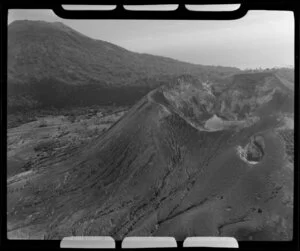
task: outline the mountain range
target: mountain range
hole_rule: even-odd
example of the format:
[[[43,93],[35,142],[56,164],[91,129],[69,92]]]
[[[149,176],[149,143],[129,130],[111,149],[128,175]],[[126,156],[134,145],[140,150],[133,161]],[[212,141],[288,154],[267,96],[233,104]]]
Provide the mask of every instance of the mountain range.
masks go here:
[[[132,52],[123,48],[107,42],[90,38],[78,32],[59,22],[50,23],[42,21],[15,21],[8,26],[8,105],[9,112],[26,108],[61,107],[80,105],[91,105],[95,104],[104,105],[132,105],[149,91],[160,85],[168,82],[170,78],[184,74],[190,74],[206,79],[215,79],[224,77],[239,72],[239,68],[197,65],[183,62],[169,58]]]
[[[59,239],[71,235],[111,236],[119,241],[126,236],[174,236],[178,241],[190,236],[233,236],[239,240],[291,240],[293,233],[293,150],[294,93],[293,74],[288,70],[273,70],[261,72],[245,72],[235,68],[194,65],[162,57],[133,53],[109,43],[88,38],[59,23],[22,21],[12,23],[9,27],[9,86],[10,110],[21,109],[12,98],[24,97],[37,107],[88,104],[131,103],[132,108],[103,133],[95,136],[94,140],[85,145],[57,156],[45,158],[44,164],[13,175],[7,179],[8,196],[7,213],[8,239]],[[35,132],[44,128],[34,128]]]

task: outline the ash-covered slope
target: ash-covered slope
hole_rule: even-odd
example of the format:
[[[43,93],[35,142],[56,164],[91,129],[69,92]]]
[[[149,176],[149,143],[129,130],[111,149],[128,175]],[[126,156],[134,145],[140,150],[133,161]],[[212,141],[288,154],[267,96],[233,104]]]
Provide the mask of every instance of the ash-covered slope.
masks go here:
[[[110,105],[114,103],[120,105],[132,105],[151,90],[164,83],[168,82],[170,78],[185,73],[191,74],[205,78],[220,78],[238,72],[238,68],[208,66],[198,65],[182,62],[169,58],[131,52],[123,48],[107,42],[90,38],[61,23],[49,23],[42,21],[15,21],[8,26],[8,108],[12,112],[17,110],[48,107],[59,107],[85,105]]]
[[[282,136],[286,131],[285,118],[291,115],[293,108],[289,99],[293,97],[292,93],[284,88],[274,75],[263,75],[249,74],[231,79],[227,87],[212,88],[209,83],[187,76],[183,76],[166,86],[156,89],[143,98],[120,120],[95,142],[77,152],[72,153],[63,160],[56,160],[47,166],[11,177],[8,181],[8,238],[36,238],[57,239],[71,235],[110,235],[119,240],[129,235],[145,236],[149,235],[166,236],[175,236],[179,241],[188,236],[234,236],[239,240],[290,240],[292,236],[293,186],[293,166],[286,151],[287,145]],[[243,86],[241,81],[252,77],[255,81],[252,86],[247,83]],[[241,97],[255,94],[255,104]],[[231,85],[239,91],[239,95],[232,95]],[[241,107],[252,104],[245,112]]]

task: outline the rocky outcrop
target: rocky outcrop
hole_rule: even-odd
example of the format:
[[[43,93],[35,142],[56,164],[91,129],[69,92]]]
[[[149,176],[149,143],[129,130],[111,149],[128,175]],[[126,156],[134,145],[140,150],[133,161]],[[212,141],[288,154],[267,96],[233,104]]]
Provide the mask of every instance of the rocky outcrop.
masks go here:
[[[257,164],[263,159],[264,155],[264,150],[265,146],[263,137],[261,136],[255,136],[251,137],[249,142],[244,146],[246,147],[239,146],[237,147],[237,151],[241,159],[245,162],[249,164]]]
[[[246,150],[246,159],[251,162],[253,161],[257,162],[261,161],[264,155],[264,146],[265,148],[263,137],[259,136],[254,136],[254,138],[253,136],[248,144],[247,143]]]

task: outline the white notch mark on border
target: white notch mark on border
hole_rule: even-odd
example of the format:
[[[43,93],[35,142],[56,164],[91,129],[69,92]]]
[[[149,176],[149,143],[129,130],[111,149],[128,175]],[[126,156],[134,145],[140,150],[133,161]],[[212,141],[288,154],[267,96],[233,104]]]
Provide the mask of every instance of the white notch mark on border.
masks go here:
[[[65,237],[61,240],[60,244],[60,248],[84,248],[103,249],[114,249],[116,245],[115,246],[115,241],[112,237],[108,236],[72,236],[70,237]]]
[[[184,240],[183,245],[183,247],[207,247],[226,248],[238,248],[239,246],[237,240],[233,237],[188,237]]]
[[[116,5],[69,5],[66,4],[62,5],[62,7],[64,10],[77,11],[87,10],[94,11],[98,11],[96,10],[103,11],[114,10],[116,7]]]
[[[211,5],[207,4],[209,5],[185,5],[186,8],[191,11],[206,11],[210,12],[214,11],[219,12],[225,11],[227,12],[234,11],[240,8],[241,4],[219,4]]]
[[[127,248],[168,248],[170,247],[175,248],[177,247],[177,243],[174,237],[125,237],[122,242],[122,248],[126,249]]]
[[[177,4],[159,4],[155,5],[123,5],[126,10],[135,11],[173,11],[177,9],[179,5]]]

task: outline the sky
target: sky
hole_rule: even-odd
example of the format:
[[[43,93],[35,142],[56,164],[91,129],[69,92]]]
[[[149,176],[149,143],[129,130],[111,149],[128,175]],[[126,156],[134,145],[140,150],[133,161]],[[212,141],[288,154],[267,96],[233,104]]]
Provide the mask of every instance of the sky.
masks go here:
[[[242,19],[232,20],[112,20],[73,20],[63,19],[59,17],[51,10],[9,10],[8,20],[8,24],[15,20],[42,20],[50,22],[60,21],[74,29],[88,36],[93,38],[107,41],[135,52],[144,53],[169,57],[187,62],[206,65],[212,65],[233,66],[241,69],[250,68],[260,68],[285,67],[294,65],[294,17],[292,12],[284,11],[268,11],[264,10],[256,11],[249,11]]]

